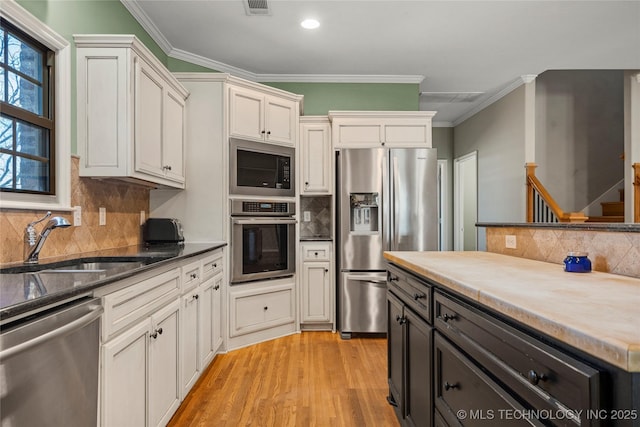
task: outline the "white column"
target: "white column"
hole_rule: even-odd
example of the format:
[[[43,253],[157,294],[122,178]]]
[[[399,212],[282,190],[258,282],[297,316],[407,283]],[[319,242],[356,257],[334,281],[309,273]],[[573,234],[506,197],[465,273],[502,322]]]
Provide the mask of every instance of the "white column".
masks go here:
[[[521,77],[525,86],[524,132],[525,163],[535,163],[535,122],[536,106],[535,104],[536,88],[535,80],[538,75],[523,75]]]

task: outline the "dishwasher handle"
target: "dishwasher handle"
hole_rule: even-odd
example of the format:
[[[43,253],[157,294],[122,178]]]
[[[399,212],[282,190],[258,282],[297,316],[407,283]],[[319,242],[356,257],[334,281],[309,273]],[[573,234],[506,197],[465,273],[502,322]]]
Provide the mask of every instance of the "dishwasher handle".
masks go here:
[[[91,323],[100,317],[103,312],[103,306],[97,305],[90,310],[90,312],[60,327],[47,332],[43,334],[0,351],[0,362],[6,359],[21,353],[55,338],[60,337],[74,330],[79,329]]]

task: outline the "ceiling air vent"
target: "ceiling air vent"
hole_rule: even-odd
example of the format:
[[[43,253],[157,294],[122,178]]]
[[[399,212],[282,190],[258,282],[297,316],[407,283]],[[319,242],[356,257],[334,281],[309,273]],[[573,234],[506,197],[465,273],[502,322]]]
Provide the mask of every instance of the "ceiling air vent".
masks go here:
[[[485,92],[420,92],[420,96],[422,101],[433,103],[467,103],[474,102],[480,98]]]
[[[267,0],[243,0],[244,5],[246,12],[246,14],[251,16],[254,15],[270,15],[270,11],[269,6]]]

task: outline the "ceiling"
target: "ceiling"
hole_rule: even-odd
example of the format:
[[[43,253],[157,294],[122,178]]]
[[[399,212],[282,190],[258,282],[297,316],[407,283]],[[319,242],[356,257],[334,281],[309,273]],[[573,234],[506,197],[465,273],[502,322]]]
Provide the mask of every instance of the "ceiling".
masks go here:
[[[640,1],[520,1],[390,0],[356,1],[268,0],[269,15],[248,16],[243,0],[120,0],[168,55],[180,59],[256,81],[323,82],[420,82],[420,92],[437,92],[437,99],[424,94],[420,98],[420,109],[439,111],[434,120],[441,125],[455,125],[516,87],[526,79],[548,70],[587,69],[640,69]],[[310,16],[320,21],[320,27],[313,30],[301,29],[300,22]],[[447,99],[450,93],[472,94]]]

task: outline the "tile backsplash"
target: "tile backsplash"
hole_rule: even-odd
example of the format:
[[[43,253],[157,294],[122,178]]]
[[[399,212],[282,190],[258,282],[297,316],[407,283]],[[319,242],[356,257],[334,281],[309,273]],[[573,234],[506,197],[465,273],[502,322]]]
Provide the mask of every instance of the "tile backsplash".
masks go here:
[[[57,229],[51,232],[40,254],[40,259],[59,256],[74,255],[97,250],[116,248],[134,245],[141,243],[140,222],[140,212],[144,211],[146,216],[149,211],[149,188],[140,185],[114,180],[100,180],[79,177],[79,158],[72,155],[71,170],[71,204],[82,208],[82,226]],[[47,211],[2,209],[0,213],[0,263],[18,262],[23,260],[24,230],[28,223],[42,217]],[[106,225],[99,226],[99,207],[106,207]],[[54,212],[51,216],[63,216],[73,224],[73,212]],[[40,232],[43,224],[37,224],[36,229]]]
[[[305,196],[300,197],[300,210],[301,214],[300,229],[300,238],[325,237],[332,237],[332,215],[331,196],[317,196],[313,197]],[[311,222],[304,222],[304,211],[310,212]]]
[[[487,227],[486,233],[487,243],[487,251],[497,253],[544,261],[558,264],[562,264],[568,252],[588,252],[588,256],[592,263],[592,270],[634,277],[640,277],[640,233],[628,232],[559,229],[545,228],[529,228],[528,227]],[[516,236],[516,249],[505,248],[505,237],[508,235]]]

